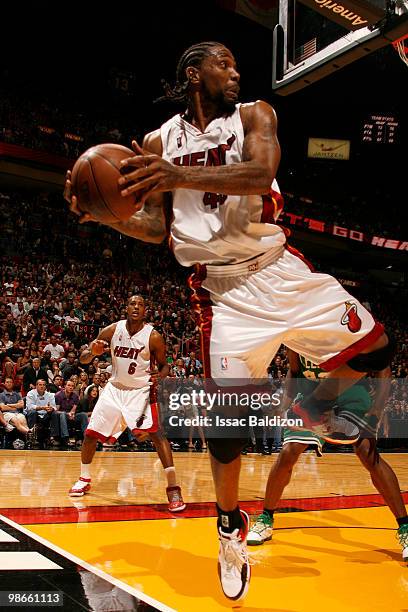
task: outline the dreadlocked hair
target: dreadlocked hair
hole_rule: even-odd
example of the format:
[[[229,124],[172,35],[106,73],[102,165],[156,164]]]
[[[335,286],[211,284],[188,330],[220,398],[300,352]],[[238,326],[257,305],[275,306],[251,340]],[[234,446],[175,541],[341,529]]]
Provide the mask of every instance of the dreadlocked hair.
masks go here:
[[[161,84],[164,90],[164,95],[153,101],[155,103],[167,100],[174,102],[182,102],[187,99],[188,93],[189,81],[185,73],[185,69],[189,66],[199,67],[204,59],[211,54],[211,50],[216,47],[223,46],[221,43],[214,41],[208,41],[196,44],[188,48],[182,55],[178,63],[176,73],[176,82],[173,87],[164,79],[161,80]]]

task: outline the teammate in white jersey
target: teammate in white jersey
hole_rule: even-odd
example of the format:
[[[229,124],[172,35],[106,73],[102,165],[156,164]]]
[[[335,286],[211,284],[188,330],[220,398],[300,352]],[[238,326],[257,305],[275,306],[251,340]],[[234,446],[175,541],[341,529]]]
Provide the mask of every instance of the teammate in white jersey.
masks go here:
[[[101,393],[93,411],[85,434],[81,452],[81,472],[79,480],[74,484],[69,493],[72,498],[82,496],[90,490],[91,485],[90,466],[96,450],[97,441],[116,441],[127,426],[139,439],[149,434],[161,461],[167,478],[167,493],[170,511],[175,512],[184,510],[185,506],[180,487],[177,483],[171,448],[160,427],[156,394],[157,380],[167,378],[169,367],[166,360],[164,339],[152,326],[144,322],[145,310],[145,303],[142,296],[133,296],[128,299],[126,320],[120,320],[101,330],[97,338],[81,354],[80,359],[81,363],[90,363],[95,355],[100,355],[110,346],[112,358],[112,375]]]
[[[135,141],[132,145],[136,155],[123,162],[123,175],[118,182],[125,196],[133,193],[139,201],[135,209],[139,209],[130,220],[110,225],[120,232],[148,242],[161,242],[167,236],[165,212],[168,201],[172,207],[170,235],[175,256],[182,265],[197,264],[190,282],[202,332],[204,375],[222,385],[234,379],[255,379],[265,376],[268,366],[282,342],[329,372],[328,377],[302,402],[293,407],[306,427],[326,434],[327,439],[339,442],[336,432],[339,420],[331,419],[334,427],[326,427],[326,412],[331,412],[338,394],[371,370],[382,370],[389,362],[390,347],[382,325],[357,301],[350,296],[335,279],[325,274],[313,273],[300,254],[286,244],[285,230],[275,224],[282,204],[275,179],[281,155],[274,109],[263,100],[239,105],[239,74],[232,53],[222,43],[203,42],[186,49],[177,66],[177,81],[174,87],[166,84],[166,97],[184,104],[185,111],[175,116],[160,128],[144,137],[143,149]],[[247,440],[230,438],[209,440],[213,475],[216,490],[220,544],[219,567],[224,594],[231,599],[241,599],[248,588],[250,572],[245,542],[249,517],[238,509],[240,450]],[[71,211],[80,214],[75,197],[71,193],[70,174],[67,175],[65,197],[71,203]],[[340,442],[354,442],[359,430],[337,432],[349,438]],[[79,221],[93,220],[87,213]]]

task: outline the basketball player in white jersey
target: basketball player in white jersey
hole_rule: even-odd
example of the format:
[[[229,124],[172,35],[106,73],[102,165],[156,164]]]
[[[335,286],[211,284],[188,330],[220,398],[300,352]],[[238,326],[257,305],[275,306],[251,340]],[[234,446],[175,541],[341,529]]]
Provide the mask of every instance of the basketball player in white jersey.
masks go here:
[[[328,427],[326,414],[331,413],[337,395],[369,371],[385,368],[389,362],[390,346],[382,325],[332,277],[313,272],[299,253],[287,245],[285,232],[276,222],[282,207],[282,199],[275,179],[280,159],[276,113],[265,101],[238,104],[240,77],[232,52],[218,42],[204,42],[192,46],[184,52],[178,64],[176,86],[165,85],[166,98],[183,103],[185,111],[173,117],[159,129],[145,136],[142,148],[133,141],[135,156],[124,161],[119,185],[123,195],[135,194],[135,214],[131,219],[110,225],[120,232],[148,242],[161,242],[166,236],[166,210],[171,204],[170,235],[174,253],[181,266],[197,265],[190,282],[202,333],[204,375],[224,386],[231,380],[266,378],[267,367],[282,343],[329,371],[329,375],[313,392],[293,409],[306,428],[319,432],[333,442],[354,443],[359,430],[343,419],[331,418]],[[226,596],[237,601],[247,592],[250,575],[246,546],[248,516],[238,508],[238,488],[240,468],[240,452],[247,439],[210,439],[209,445],[217,502],[220,545],[219,564],[221,584]],[[80,215],[68,172],[65,193],[73,212]],[[93,220],[86,213],[79,221]]]
[[[166,359],[164,338],[150,325],[144,322],[145,304],[142,296],[133,296],[128,299],[127,310],[127,318],[112,324],[101,330],[97,338],[81,353],[80,360],[82,364],[90,363],[95,355],[100,355],[110,346],[112,358],[112,375],[101,393],[93,411],[85,434],[81,452],[81,472],[79,480],[74,484],[69,493],[72,498],[82,496],[90,490],[91,484],[90,466],[96,450],[97,441],[117,440],[126,426],[138,437],[148,433],[157,451],[167,478],[167,493],[170,511],[175,512],[184,510],[185,506],[177,480],[170,445],[160,429],[158,410],[156,399],[156,385],[159,379],[164,379],[168,374],[169,368]],[[151,369],[157,365],[157,373]]]

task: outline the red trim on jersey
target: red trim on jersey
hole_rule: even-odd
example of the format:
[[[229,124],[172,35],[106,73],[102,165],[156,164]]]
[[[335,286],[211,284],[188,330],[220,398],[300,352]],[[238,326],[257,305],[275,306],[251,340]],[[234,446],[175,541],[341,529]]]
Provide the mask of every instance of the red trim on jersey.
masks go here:
[[[118,440],[114,437],[110,436],[107,437],[100,433],[94,430],[87,428],[85,432],[85,435],[92,438],[95,438],[102,442],[109,442],[114,443]]]
[[[302,253],[292,246],[285,244],[285,248],[292,254],[302,260],[309,268],[311,272],[315,272],[316,271],[314,267],[305,257]]]
[[[284,201],[282,195],[276,191],[271,188],[268,194],[262,194],[262,205],[263,205],[261,217],[260,222],[265,223],[275,224],[284,205]]]
[[[205,265],[198,264],[194,273],[189,277],[188,282],[189,286],[192,291],[191,301],[192,305],[200,331],[202,355],[203,357],[203,372],[205,378],[211,378],[210,347],[210,343],[212,328],[212,322],[213,316],[212,303],[209,291],[202,287],[202,283],[205,279],[207,274]]]
[[[375,322],[374,328],[362,338],[345,349],[333,357],[322,363],[318,364],[320,369],[321,368],[326,371],[331,371],[342,365],[358,354],[364,349],[374,343],[384,332],[384,327],[380,322]]]

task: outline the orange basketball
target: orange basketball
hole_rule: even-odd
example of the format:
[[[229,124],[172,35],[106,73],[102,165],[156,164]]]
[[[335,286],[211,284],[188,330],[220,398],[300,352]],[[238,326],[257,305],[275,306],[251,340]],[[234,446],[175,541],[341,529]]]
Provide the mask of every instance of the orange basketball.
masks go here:
[[[124,159],[136,155],[132,150],[120,145],[112,143],[105,143],[90,148],[81,155],[74,165],[71,176],[72,192],[77,198],[79,210],[90,214],[101,223],[113,223],[129,219],[137,209],[138,200],[136,194],[122,197],[118,183],[120,176],[120,162]]]

